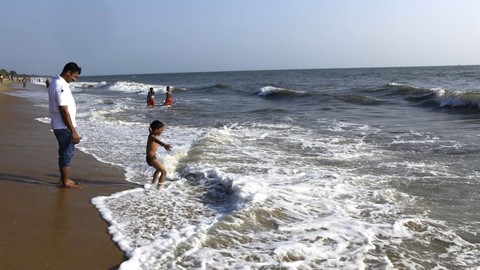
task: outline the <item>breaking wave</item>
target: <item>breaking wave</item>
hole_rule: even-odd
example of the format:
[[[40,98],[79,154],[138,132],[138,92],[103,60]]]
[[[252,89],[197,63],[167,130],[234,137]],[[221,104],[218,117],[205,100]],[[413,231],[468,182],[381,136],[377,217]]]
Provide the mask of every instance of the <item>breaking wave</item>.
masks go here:
[[[294,90],[285,88],[270,86],[265,86],[260,89],[260,91],[256,94],[259,96],[275,98],[282,98],[299,96],[303,96],[307,94],[305,91]]]
[[[470,109],[474,109],[476,112],[480,112],[480,92],[459,91],[443,89],[444,88],[423,88],[404,84],[394,83],[389,83],[386,87],[387,91],[392,94],[404,96],[404,99],[410,101],[419,103],[417,105],[432,106],[438,108]]]

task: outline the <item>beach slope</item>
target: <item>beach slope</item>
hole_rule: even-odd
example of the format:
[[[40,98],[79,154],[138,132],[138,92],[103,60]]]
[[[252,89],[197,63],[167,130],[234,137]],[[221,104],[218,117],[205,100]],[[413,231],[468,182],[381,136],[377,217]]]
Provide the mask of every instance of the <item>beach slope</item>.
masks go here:
[[[48,116],[48,109],[35,106],[27,99],[8,95],[4,91],[15,91],[7,85],[0,85],[0,238],[2,243],[0,247],[0,258],[3,269],[116,269],[124,259],[124,255],[113,242],[107,230],[108,225],[101,217],[96,209],[90,202],[93,197],[107,195],[135,187],[124,180],[124,171],[120,168],[99,162],[92,157],[76,150],[71,167],[71,179],[80,182],[83,188],[79,190],[67,190],[58,187],[59,174],[57,162],[57,142],[49,125],[36,121],[35,118]]]

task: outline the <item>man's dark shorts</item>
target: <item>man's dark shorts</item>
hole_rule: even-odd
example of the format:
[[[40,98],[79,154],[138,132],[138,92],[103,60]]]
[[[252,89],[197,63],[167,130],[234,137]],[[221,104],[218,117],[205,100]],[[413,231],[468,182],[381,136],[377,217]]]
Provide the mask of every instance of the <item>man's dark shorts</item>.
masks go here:
[[[54,133],[57,139],[59,145],[59,149],[58,152],[59,156],[58,163],[60,167],[70,167],[70,162],[73,156],[75,147],[74,144],[71,133],[68,129],[56,129],[55,128]]]

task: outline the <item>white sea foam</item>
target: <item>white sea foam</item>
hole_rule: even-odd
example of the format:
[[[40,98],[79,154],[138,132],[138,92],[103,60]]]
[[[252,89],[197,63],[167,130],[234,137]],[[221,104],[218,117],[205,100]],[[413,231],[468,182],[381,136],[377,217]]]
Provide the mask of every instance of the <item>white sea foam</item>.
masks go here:
[[[108,83],[105,81],[101,81],[103,82],[72,82],[71,85],[72,90],[74,93],[76,89],[78,91],[81,90],[87,90],[92,89],[92,90],[108,86]]]
[[[168,183],[167,188],[159,194],[146,190],[138,189],[93,201],[111,224],[110,230],[130,258],[120,269],[158,269],[179,266],[186,268],[202,265],[207,268],[238,267],[255,267],[281,265],[285,267],[317,267],[328,266],[336,268],[362,267],[365,254],[374,248],[373,243],[379,234],[404,237],[406,232],[401,233],[391,224],[381,222],[377,224],[356,220],[355,216],[360,215],[369,191],[349,183],[348,179],[357,177],[346,171],[325,169],[320,170],[315,160],[339,156],[337,160],[361,159],[372,155],[349,154],[351,148],[361,152],[369,152],[358,147],[354,141],[344,141],[315,137],[300,129],[290,135],[285,134],[288,126],[256,124],[252,127],[235,125],[211,130],[194,139],[182,156],[172,167],[179,180]],[[370,215],[375,216],[376,211],[395,211],[395,195],[377,193],[372,199],[389,206],[369,209]],[[309,157],[286,155],[290,148],[299,144],[307,148],[328,150]],[[221,237],[228,237],[243,242],[247,245],[231,245]],[[174,127],[174,132],[166,137],[182,133],[181,128]],[[255,255],[249,254],[252,247],[262,251]],[[142,157],[126,163],[143,163]],[[365,127],[349,127],[364,132]],[[273,253],[267,252],[268,246],[274,249]],[[196,215],[197,210],[201,212],[202,219]],[[144,179],[147,175],[144,170],[141,174]],[[249,235],[249,230],[255,230],[255,234]],[[140,169],[140,164],[131,171]],[[266,239],[258,243],[257,238]],[[163,218],[157,221],[159,213]],[[164,226],[165,220],[171,225]],[[255,256],[257,263],[251,261]],[[183,135],[175,136],[176,140]],[[118,152],[126,152],[125,148]]]
[[[292,94],[304,94],[305,92],[306,91],[295,90],[278,87],[270,86],[264,86],[266,87],[262,87],[258,93],[259,96],[267,96],[272,95],[277,93]]]
[[[123,81],[119,81],[109,87],[111,88],[109,89],[113,90],[130,93],[137,93],[146,95],[147,92],[150,87],[153,87],[156,92],[161,91],[159,92],[165,93],[166,91],[166,86],[164,85],[156,85],[140,83],[136,82]]]
[[[37,118],[34,120],[41,122],[41,123],[50,124],[51,122],[51,121],[50,117],[43,117],[41,118]]]
[[[475,107],[480,108],[480,95],[477,93],[470,93],[462,91],[448,91],[444,89],[440,88],[432,88],[431,91],[435,93],[435,100],[439,105],[441,107],[458,107],[470,105],[477,106]]]

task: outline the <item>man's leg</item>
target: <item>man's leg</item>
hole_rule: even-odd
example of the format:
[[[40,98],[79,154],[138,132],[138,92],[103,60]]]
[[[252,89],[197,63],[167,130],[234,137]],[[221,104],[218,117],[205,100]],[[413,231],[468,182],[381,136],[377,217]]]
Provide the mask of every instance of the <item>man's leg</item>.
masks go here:
[[[60,167],[60,175],[61,173],[60,185],[61,187],[70,188],[79,188],[80,186],[80,185],[76,183],[69,178],[70,168],[71,167]]]
[[[60,186],[67,188],[78,188],[81,187],[69,178],[70,170],[70,163],[72,156],[73,158],[74,146],[70,132],[66,129],[59,130],[53,130],[56,136],[59,144],[59,158],[58,162],[60,170]]]

